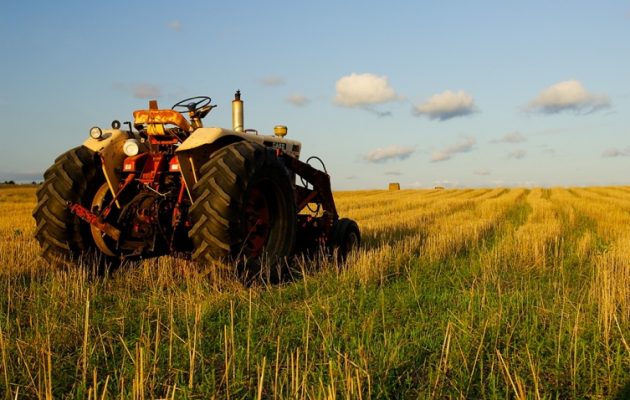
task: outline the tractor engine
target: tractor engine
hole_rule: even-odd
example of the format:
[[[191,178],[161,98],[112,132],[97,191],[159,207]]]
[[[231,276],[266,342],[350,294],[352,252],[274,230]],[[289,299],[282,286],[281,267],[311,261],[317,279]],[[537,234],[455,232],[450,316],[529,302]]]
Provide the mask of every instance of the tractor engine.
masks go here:
[[[133,155],[137,151],[127,149],[128,156],[123,162],[119,185],[115,199],[107,183],[103,183],[93,199],[90,209],[86,210],[75,204],[70,207],[73,212],[96,221],[91,224],[91,234],[97,247],[104,253],[110,256],[155,256],[176,252],[185,252],[190,250],[191,246],[187,233],[189,226],[186,218],[189,201],[179,173],[177,161],[168,148],[162,148],[157,152],[145,152]],[[103,225],[117,231],[114,235],[103,229]]]
[[[117,223],[123,233],[120,240],[119,247],[124,253],[129,252],[133,255],[148,254],[158,255],[164,253],[170,246],[174,231],[171,223],[176,197],[169,192],[165,194],[160,194],[145,188],[133,197],[120,212]]]

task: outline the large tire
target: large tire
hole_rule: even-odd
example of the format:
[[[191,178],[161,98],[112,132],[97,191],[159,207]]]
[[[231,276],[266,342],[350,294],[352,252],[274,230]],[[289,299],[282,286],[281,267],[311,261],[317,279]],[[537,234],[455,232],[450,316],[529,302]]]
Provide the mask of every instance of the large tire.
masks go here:
[[[80,203],[88,209],[95,193],[104,181],[100,159],[96,153],[83,146],[79,146],[68,151],[57,158],[52,166],[45,172],[43,185],[37,190],[37,204],[32,214],[36,222],[35,236],[42,248],[42,255],[46,260],[55,265],[62,264],[68,261],[77,261],[95,248],[90,231],[89,225],[70,212],[67,206],[67,202]]]
[[[190,209],[190,217],[193,224],[189,234],[194,246],[193,261],[210,262],[217,259],[225,261],[245,260],[248,267],[254,266],[259,267],[261,263],[276,264],[292,253],[295,241],[297,222],[294,184],[291,175],[272,150],[259,144],[243,141],[228,145],[213,153],[210,159],[200,168],[200,178],[193,190],[193,204]],[[249,272],[259,273],[249,268]]]

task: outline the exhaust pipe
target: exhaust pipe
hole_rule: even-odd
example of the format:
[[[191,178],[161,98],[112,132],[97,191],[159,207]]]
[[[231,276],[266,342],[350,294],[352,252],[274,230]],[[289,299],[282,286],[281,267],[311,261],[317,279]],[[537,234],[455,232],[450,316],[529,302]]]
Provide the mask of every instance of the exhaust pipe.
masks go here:
[[[244,121],[243,102],[240,97],[241,95],[240,90],[236,90],[235,97],[232,103],[232,112],[233,130],[237,132],[242,132],[244,129]]]

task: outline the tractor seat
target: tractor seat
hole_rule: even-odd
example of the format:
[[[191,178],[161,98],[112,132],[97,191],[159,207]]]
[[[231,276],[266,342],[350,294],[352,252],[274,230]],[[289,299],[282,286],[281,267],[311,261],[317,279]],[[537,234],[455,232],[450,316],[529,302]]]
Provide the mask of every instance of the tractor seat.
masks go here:
[[[178,127],[187,133],[191,132],[191,127],[188,121],[179,112],[169,109],[157,109],[157,101],[153,100],[149,102],[149,110],[137,110],[133,112],[134,120],[134,125],[147,125],[147,134],[152,135],[166,135],[164,128],[164,126],[170,124]]]

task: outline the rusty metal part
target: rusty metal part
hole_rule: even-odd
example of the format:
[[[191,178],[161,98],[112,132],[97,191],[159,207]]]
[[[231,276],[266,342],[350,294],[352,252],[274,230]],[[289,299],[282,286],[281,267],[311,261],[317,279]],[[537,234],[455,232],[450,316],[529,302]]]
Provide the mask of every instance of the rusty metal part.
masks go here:
[[[151,135],[153,134],[158,135],[164,135],[164,125],[169,124],[176,125],[184,131],[189,132],[191,131],[191,127],[188,121],[179,112],[172,110],[138,110],[134,111],[134,124],[138,125],[147,124],[147,133]]]
[[[80,218],[96,228],[116,240],[119,240],[121,233],[121,231],[112,225],[102,220],[100,217],[84,207],[80,204],[76,203],[69,203],[68,206],[69,210]]]
[[[300,176],[307,182],[313,185],[313,189],[302,188],[298,190],[297,202],[298,204],[298,212],[302,210],[307,204],[316,198],[320,199],[325,215],[329,216],[333,221],[338,219],[338,215],[332,193],[330,176],[326,173],[316,169],[310,165],[295,158],[279,149],[276,149],[276,154],[283,159],[287,168]]]
[[[136,175],[132,173],[133,174],[129,174],[111,201],[104,210],[101,214],[103,218],[107,218],[107,217],[111,211],[112,207],[114,204],[119,208],[121,208],[118,200],[121,194],[126,187],[131,183],[132,183]]]
[[[286,167],[291,171],[302,177],[305,181],[312,185],[312,189],[298,186],[296,189],[296,195],[297,209],[298,213],[312,201],[317,200],[321,205],[323,212],[321,216],[313,217],[310,221],[313,229],[320,232],[319,238],[323,239],[330,238],[332,231],[333,225],[339,218],[332,193],[330,176],[326,173],[316,169],[307,163],[303,162],[279,149],[276,149],[276,155],[283,160]]]

